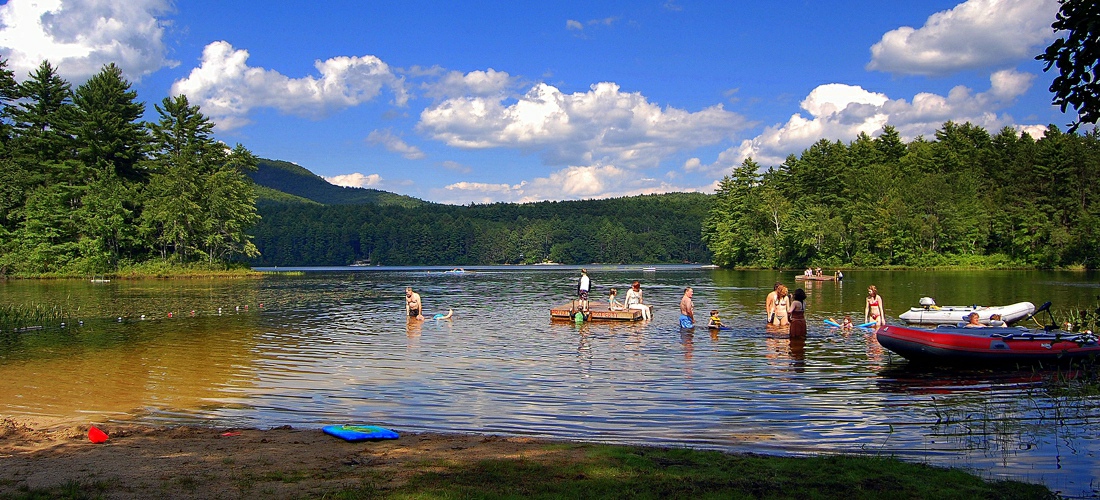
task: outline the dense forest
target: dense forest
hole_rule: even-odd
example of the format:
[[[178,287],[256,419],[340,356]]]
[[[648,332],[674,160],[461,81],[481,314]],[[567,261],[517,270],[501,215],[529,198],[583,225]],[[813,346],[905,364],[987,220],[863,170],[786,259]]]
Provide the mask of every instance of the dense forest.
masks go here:
[[[108,65],[75,90],[45,61],[23,83],[17,83],[5,61],[0,60],[0,275],[49,273],[76,274],[110,273],[127,266],[153,261],[216,264],[258,254],[246,232],[257,220],[254,186],[245,173],[255,169],[257,160],[243,145],[230,149],[213,138],[213,124],[182,96],[166,98],[156,107],[157,121],[141,122],[145,109],[116,65]]]
[[[262,255],[250,262],[256,265],[344,265],[359,262],[382,265],[455,265],[540,263],[547,260],[563,263],[630,263],[709,262],[709,252],[700,237],[700,227],[710,205],[710,196],[697,193],[675,193],[602,200],[459,206],[428,204],[413,208],[372,204],[344,206],[324,206],[312,204],[262,204],[260,211],[262,219],[254,230],[255,242]]]
[[[1006,127],[994,136],[977,126],[947,122],[930,141],[922,137],[905,144],[889,125],[874,139],[863,133],[849,144],[821,140],[798,156],[791,155],[780,167],[763,171],[749,158],[722,179],[702,232],[716,263],[725,266],[769,267],[908,266],[1047,267],[1096,268],[1100,257],[1100,208],[1095,199],[1100,181],[1100,135],[1094,130],[1086,135],[1066,134],[1053,125],[1040,141]]]
[[[1100,251],[1100,207],[1094,202],[1100,180],[1100,135],[1065,133],[1053,126],[1039,141],[1006,127],[995,135],[975,125],[948,122],[929,139],[919,137],[906,144],[889,125],[875,138],[862,134],[849,143],[822,140],[775,168],[765,169],[749,158],[721,180],[717,194],[675,193],[602,200],[459,206],[440,205],[382,191],[334,186],[303,168],[287,162],[258,159],[240,144],[232,149],[212,138],[213,123],[183,96],[166,98],[155,107],[156,121],[141,121],[146,111],[117,67],[110,64],[74,91],[47,61],[20,84],[0,59],[0,275],[107,274],[146,262],[275,265],[458,265],[539,263],[651,263],[712,262],[725,266],[777,268],[902,266],[1047,267],[1096,268]]]

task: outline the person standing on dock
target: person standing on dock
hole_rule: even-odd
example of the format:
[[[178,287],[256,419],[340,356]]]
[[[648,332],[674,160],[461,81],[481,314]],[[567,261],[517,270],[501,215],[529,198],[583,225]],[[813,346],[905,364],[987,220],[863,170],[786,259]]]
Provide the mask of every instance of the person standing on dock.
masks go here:
[[[681,314],[680,319],[680,327],[686,329],[694,328],[694,308],[692,299],[693,291],[691,287],[687,287],[680,302],[680,310]]]
[[[589,294],[591,287],[591,281],[587,274],[587,269],[581,269],[581,276],[578,282],[578,297],[581,302],[581,310],[587,312],[589,309]]]
[[[413,291],[411,287],[406,287],[405,293],[406,297],[406,315],[411,318],[415,318],[420,320],[424,319],[422,312],[422,304],[420,295]]]

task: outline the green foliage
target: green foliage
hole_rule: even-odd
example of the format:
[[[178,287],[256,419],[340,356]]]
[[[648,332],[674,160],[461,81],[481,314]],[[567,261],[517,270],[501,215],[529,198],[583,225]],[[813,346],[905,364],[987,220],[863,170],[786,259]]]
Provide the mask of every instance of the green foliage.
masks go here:
[[[992,136],[975,125],[947,122],[935,135],[935,142],[919,138],[903,145],[894,129],[887,126],[876,140],[862,134],[848,145],[819,140],[800,156],[791,156],[779,167],[760,174],[758,166],[749,158],[721,181],[702,231],[717,264],[728,266],[801,268],[806,266],[1013,267],[1071,267],[1096,268],[1100,241],[1094,231],[1100,212],[1094,198],[1100,190],[1100,136],[1094,131],[1084,136],[1064,133],[1054,126],[1038,141],[1007,128]]]
[[[161,120],[150,125],[139,121],[145,109],[116,65],[108,65],[74,92],[49,63],[44,61],[23,84],[15,85],[4,61],[0,61],[0,102],[4,119],[0,121],[0,270],[0,275],[73,275],[106,274],[155,258],[181,263],[203,260],[209,265],[227,262],[239,256],[255,257],[258,252],[245,232],[258,220],[252,183],[246,174],[255,170],[256,158],[239,144],[232,152],[212,138],[213,124],[182,96],[166,99],[156,108]]]
[[[1046,62],[1044,72],[1056,66],[1059,74],[1053,81],[1049,89],[1053,94],[1053,104],[1059,106],[1063,114],[1070,106],[1078,113],[1078,119],[1071,123],[1069,131],[1074,133],[1082,123],[1096,123],[1100,116],[1100,81],[1098,71],[1100,60],[1100,10],[1100,4],[1094,0],[1060,0],[1061,6],[1055,21],[1051,26],[1057,32],[1064,32],[1066,36],[1054,40],[1043,54],[1038,55],[1035,59]]]
[[[265,205],[260,208],[261,221],[255,226],[255,242],[262,256],[249,262],[256,265],[345,265],[360,261],[389,265],[533,264],[548,260],[563,263],[707,262],[710,256],[700,238],[699,229],[712,197],[696,193],[676,193],[603,200],[460,206],[426,204],[417,208],[371,204],[347,206],[287,205]]]

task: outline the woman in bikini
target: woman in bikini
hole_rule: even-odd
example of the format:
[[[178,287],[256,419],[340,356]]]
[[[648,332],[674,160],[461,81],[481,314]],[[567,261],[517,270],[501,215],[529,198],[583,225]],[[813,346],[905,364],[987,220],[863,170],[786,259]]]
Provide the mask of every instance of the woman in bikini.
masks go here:
[[[874,321],[879,327],[886,324],[882,297],[877,292],[877,288],[872,284],[868,289],[868,296],[866,300],[865,311],[865,322],[869,322]]]
[[[771,324],[777,326],[783,326],[788,325],[788,307],[790,300],[788,293],[789,291],[787,287],[780,284],[776,290],[777,295],[773,319],[772,318]]]

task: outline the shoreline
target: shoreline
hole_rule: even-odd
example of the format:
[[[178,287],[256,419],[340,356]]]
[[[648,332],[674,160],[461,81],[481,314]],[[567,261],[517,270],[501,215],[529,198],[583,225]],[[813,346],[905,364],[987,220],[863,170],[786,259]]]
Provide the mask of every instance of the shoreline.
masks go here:
[[[111,437],[105,444],[90,443],[85,425],[42,429],[22,421],[0,417],[0,497],[45,496],[132,498],[323,497],[452,496],[613,496],[694,497],[698,495],[796,497],[811,493],[832,497],[871,498],[902,493],[915,498],[960,495],[979,498],[1034,498],[1051,492],[1044,486],[1012,481],[986,481],[968,472],[902,462],[894,458],[869,456],[780,457],[675,448],[607,445],[575,441],[480,435],[404,433],[396,440],[351,443],[326,435],[319,429],[300,429],[287,426],[265,430],[184,426],[164,427],[125,424],[97,426]]]

